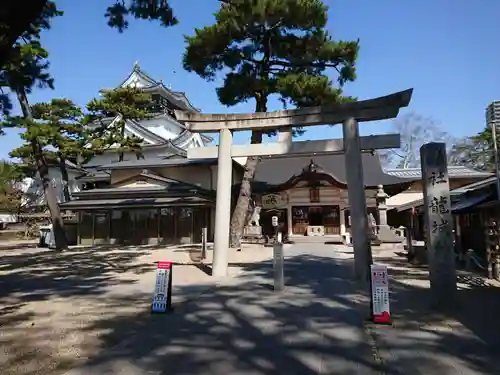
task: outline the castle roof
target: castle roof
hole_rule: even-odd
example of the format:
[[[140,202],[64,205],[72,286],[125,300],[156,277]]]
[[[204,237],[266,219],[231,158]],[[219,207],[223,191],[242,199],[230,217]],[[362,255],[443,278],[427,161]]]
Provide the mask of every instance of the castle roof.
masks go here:
[[[157,81],[140,68],[139,64],[136,62],[132,71],[129,75],[118,87],[136,87],[140,88],[146,92],[154,93],[156,92],[162,95],[170,102],[179,109],[190,112],[200,112],[200,110],[194,107],[190,102],[184,92],[174,91],[164,85],[163,81]]]

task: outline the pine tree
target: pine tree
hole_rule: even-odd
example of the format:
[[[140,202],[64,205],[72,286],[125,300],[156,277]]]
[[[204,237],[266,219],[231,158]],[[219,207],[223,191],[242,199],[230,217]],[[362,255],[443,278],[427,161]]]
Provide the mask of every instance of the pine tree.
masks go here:
[[[11,151],[10,156],[22,159],[29,164],[34,160],[30,146],[35,138],[38,143],[43,153],[45,160],[50,164],[58,165],[60,169],[63,183],[63,192],[65,201],[71,200],[69,189],[69,178],[66,163],[67,159],[76,163],[80,159],[88,159],[94,154],[92,149],[87,147],[88,141],[87,133],[81,122],[83,114],[80,108],[71,101],[67,99],[54,99],[48,103],[39,103],[32,106],[31,110],[33,121],[31,125],[21,136],[25,144]],[[16,119],[11,117],[16,123],[23,127],[22,118]]]
[[[43,11],[54,4],[52,1],[44,0],[32,0],[28,1],[10,0],[2,0],[2,5],[0,8],[0,65],[3,65],[11,53],[13,45],[18,38],[29,29],[30,24],[37,22]],[[169,0],[109,0],[109,3],[115,3],[108,7],[105,13],[106,18],[110,27],[115,28],[122,32],[128,27],[130,18],[153,21],[159,21],[164,28],[175,25],[179,22],[174,15]]]
[[[14,48],[12,48],[18,38],[29,29],[31,24],[37,20],[49,1],[47,0],[32,0],[28,3],[23,1],[11,0],[3,0],[0,9],[0,66],[4,64]]]
[[[138,159],[142,157],[142,139],[136,136],[126,134],[125,127],[127,121],[139,121],[150,117],[150,108],[154,105],[150,95],[143,93],[139,88],[120,88],[114,90],[104,91],[102,99],[94,99],[89,102],[87,106],[88,113],[85,118],[85,123],[90,128],[91,148],[97,152],[103,152],[107,150],[113,152],[118,153],[120,162],[124,160],[124,154],[128,152],[136,154]]]
[[[127,18],[131,16],[136,19],[151,20],[160,21],[161,25],[165,27],[176,25],[178,21],[174,15],[169,0],[129,0],[127,1],[121,0],[108,7],[105,16],[108,20],[108,24],[110,27],[117,28],[121,33],[128,27],[129,23]]]
[[[217,90],[218,99],[223,105],[231,106],[255,99],[255,112],[264,112],[268,110],[268,98],[275,94],[283,104],[297,107],[312,106],[350,100],[342,95],[342,87],[346,82],[355,80],[355,67],[359,46],[358,41],[333,41],[325,29],[327,22],[327,7],[321,0],[236,0],[225,2],[216,14],[214,24],[195,31],[195,36],[185,38],[188,44],[183,60],[184,68],[211,82],[221,73],[225,73],[224,83]],[[244,227],[251,194],[251,184],[260,158],[248,157],[238,199],[231,221],[231,247],[237,247]],[[336,71],[338,87],[334,87],[326,72],[330,68]],[[252,131],[251,143],[262,143],[262,132]]]
[[[32,23],[27,31],[18,38],[5,62],[0,67],[0,87],[8,89],[14,94],[19,102],[24,117],[12,118],[7,118],[3,125],[29,128],[34,129],[35,122],[32,117],[31,110],[28,100],[28,96],[34,87],[45,88],[53,88],[53,80],[48,72],[49,64],[48,59],[48,53],[42,46],[40,42],[40,32],[50,28],[50,23],[53,18],[64,14],[57,9],[54,2],[48,1],[39,18]],[[55,191],[49,177],[49,166],[44,157],[42,149],[36,137],[32,137],[30,145],[38,173],[42,181],[46,201],[49,209],[54,230],[55,243],[56,249],[61,250],[68,248],[61,215]],[[4,103],[9,102],[4,98]]]
[[[448,165],[465,166],[476,170],[493,171],[495,170],[495,165],[493,144],[491,141],[491,131],[490,134],[483,132],[476,136],[463,138],[454,140],[449,149],[447,154],[448,158]]]
[[[459,141],[454,143],[449,155],[454,163],[471,167],[480,170],[495,171],[495,158],[494,143],[500,144],[500,128],[496,126],[496,140],[494,140],[492,126],[486,125],[483,130],[474,136],[468,137]]]

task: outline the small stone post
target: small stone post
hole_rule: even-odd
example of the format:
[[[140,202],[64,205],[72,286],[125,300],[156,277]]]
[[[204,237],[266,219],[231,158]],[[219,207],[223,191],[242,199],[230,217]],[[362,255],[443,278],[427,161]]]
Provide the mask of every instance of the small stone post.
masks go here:
[[[431,300],[434,307],[442,309],[449,309],[454,307],[456,303],[456,279],[455,256],[452,233],[453,223],[452,219],[447,164],[446,147],[445,143],[427,143],[420,148],[421,165],[424,193],[424,218],[426,225],[426,247],[429,264],[429,273],[431,292]]]
[[[207,232],[208,228],[207,227],[203,227],[202,230],[202,245],[201,258],[202,260],[206,259],[207,242],[208,230]]]

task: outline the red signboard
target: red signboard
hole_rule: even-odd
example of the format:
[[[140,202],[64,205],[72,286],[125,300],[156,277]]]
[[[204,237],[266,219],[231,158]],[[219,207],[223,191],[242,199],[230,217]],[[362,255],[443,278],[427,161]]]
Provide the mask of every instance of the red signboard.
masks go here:
[[[160,260],[157,264],[157,268],[160,269],[170,269],[172,264],[171,262],[161,261]]]

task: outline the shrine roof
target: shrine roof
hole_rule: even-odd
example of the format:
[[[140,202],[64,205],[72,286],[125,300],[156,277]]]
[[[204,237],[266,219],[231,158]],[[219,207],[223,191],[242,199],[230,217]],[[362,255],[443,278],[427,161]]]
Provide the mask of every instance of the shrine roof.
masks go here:
[[[493,174],[489,172],[482,171],[478,171],[474,169],[468,167],[462,166],[448,166],[448,173],[450,178],[484,178],[492,176]],[[386,169],[385,173],[394,176],[405,178],[421,178],[421,168],[420,167],[416,168],[394,169]]]
[[[208,205],[213,203],[213,200],[207,198],[194,196],[187,197],[162,197],[140,198],[140,197],[133,199],[128,198],[112,199],[78,199],[59,204],[62,208],[70,210],[94,209],[105,208],[120,208],[141,207],[148,208],[152,207],[187,206],[193,206]]]
[[[280,185],[285,183],[290,180],[293,176],[299,176],[311,162],[315,164],[319,172],[327,174],[334,178],[339,184],[343,185],[347,184],[344,155],[340,154],[338,155],[326,155],[310,156],[287,158],[271,158],[263,159],[258,165],[255,177],[255,181],[267,183],[269,185]],[[364,178],[364,183],[366,187],[375,187],[378,185],[394,185],[407,184],[419,179],[414,177],[401,177],[385,173],[382,169],[378,155],[369,153],[363,153],[362,155]]]
[[[200,165],[209,164],[207,165],[217,164],[217,159],[195,159],[195,160],[184,158],[162,158],[158,157],[154,158],[139,159],[117,162],[105,165],[98,167],[98,170],[129,169],[143,168],[158,167],[178,166],[195,165]]]

